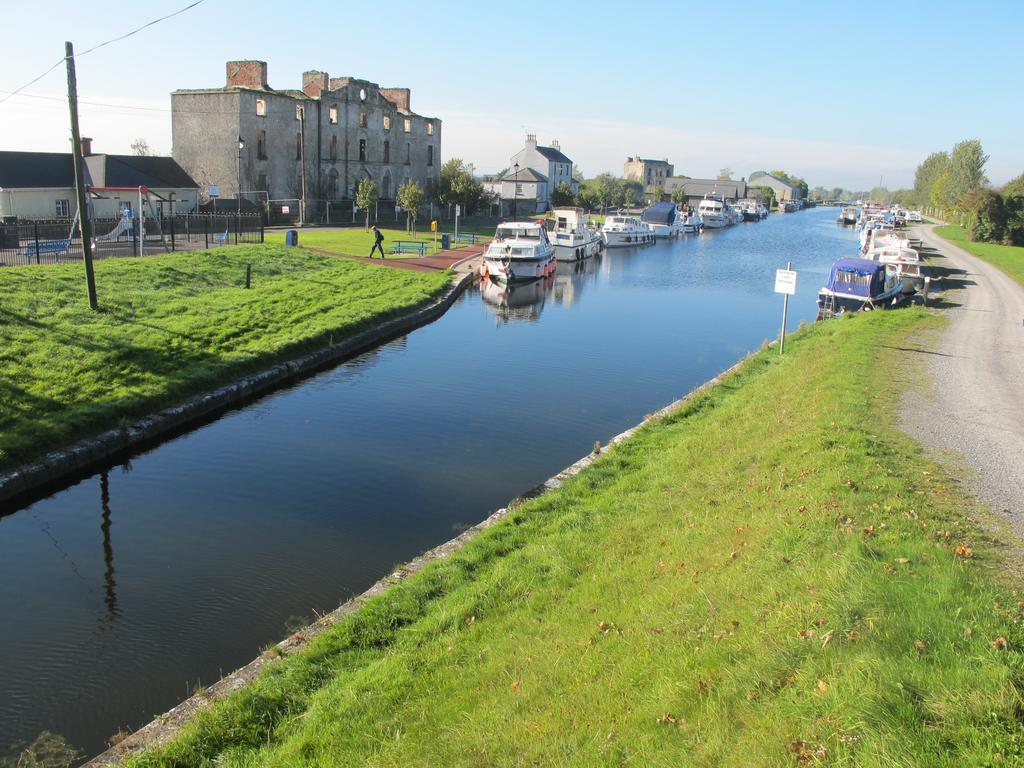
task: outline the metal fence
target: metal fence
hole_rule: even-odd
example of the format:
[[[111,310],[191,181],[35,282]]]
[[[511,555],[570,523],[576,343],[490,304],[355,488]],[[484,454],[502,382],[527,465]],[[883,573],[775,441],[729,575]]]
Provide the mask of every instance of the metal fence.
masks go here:
[[[191,214],[160,217],[159,221],[150,217],[144,218],[141,236],[138,220],[98,219],[92,221],[94,258],[159,254],[169,251],[190,250],[239,244],[264,242],[264,222],[261,214]],[[82,260],[83,256],[80,232],[71,230],[71,221],[67,219],[0,222],[0,266],[61,263]]]

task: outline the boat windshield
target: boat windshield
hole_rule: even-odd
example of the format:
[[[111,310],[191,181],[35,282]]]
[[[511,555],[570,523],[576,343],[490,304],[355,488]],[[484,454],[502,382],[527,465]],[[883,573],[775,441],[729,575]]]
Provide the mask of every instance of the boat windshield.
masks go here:
[[[496,239],[528,239],[539,240],[540,236],[538,229],[533,229],[510,227],[499,227],[496,233]]]

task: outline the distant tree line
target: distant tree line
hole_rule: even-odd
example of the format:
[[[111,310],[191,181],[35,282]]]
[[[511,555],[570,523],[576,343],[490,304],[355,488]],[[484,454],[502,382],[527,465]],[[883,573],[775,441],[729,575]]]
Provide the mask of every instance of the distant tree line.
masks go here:
[[[984,153],[980,140],[972,139],[959,142],[948,152],[933,152],[916,169],[914,187],[909,194],[910,202],[951,221],[956,221],[965,227],[971,240],[1024,246],[1024,173],[1000,189],[992,188],[985,174],[985,166],[990,156]]]

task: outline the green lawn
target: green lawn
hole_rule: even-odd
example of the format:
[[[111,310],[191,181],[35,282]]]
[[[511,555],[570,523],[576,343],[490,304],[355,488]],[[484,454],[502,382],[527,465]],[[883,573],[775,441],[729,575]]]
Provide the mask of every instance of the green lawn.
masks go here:
[[[100,260],[95,265],[101,312],[88,310],[81,264],[0,268],[0,468],[27,461],[45,451],[204,391],[289,356],[331,343],[438,296],[449,282],[448,273],[424,274],[347,261],[284,246],[260,245],[148,257]],[[252,264],[252,289],[244,290],[245,264]]]
[[[1000,553],[972,516],[972,503],[892,425],[897,389],[909,376],[889,348],[914,344],[915,334],[935,321],[921,308],[820,323],[791,337],[785,358],[765,350],[722,385],[639,433],[557,491],[527,502],[454,555],[405,580],[263,674],[255,684],[201,713],[176,742],[128,761],[131,766],[647,766],[1019,766],[1024,757],[1021,603],[995,579]]]
[[[938,235],[974,255],[1000,268],[1020,284],[1024,286],[1024,247],[968,241],[966,229],[958,225],[946,225],[937,227],[933,230]]]
[[[367,257],[374,242],[374,233],[365,231],[361,228],[331,228],[298,230],[299,245],[327,250],[341,254]],[[418,257],[418,254],[391,255],[391,248],[396,240],[425,242],[429,245],[428,254],[433,253],[435,239],[428,226],[427,231],[410,234],[400,229],[388,229],[382,228],[385,238],[383,245],[387,258],[403,258]],[[283,244],[285,232],[266,232],[265,242]],[[441,226],[447,232],[453,232],[453,226]],[[460,227],[460,234],[473,231]],[[493,227],[489,233],[482,233],[487,237],[493,234]],[[441,241],[439,232],[437,239],[438,249]],[[459,243],[456,247],[461,247],[469,243]]]

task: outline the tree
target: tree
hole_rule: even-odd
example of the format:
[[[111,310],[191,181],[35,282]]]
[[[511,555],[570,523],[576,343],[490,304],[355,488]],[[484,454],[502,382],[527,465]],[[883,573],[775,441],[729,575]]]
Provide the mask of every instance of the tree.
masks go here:
[[[642,183],[638,181],[628,180],[616,180],[619,182],[618,201],[620,206],[625,207],[631,207],[643,200],[644,192],[644,187]]]
[[[766,208],[770,210],[775,202],[775,193],[773,187],[763,186],[756,187],[760,192]]]
[[[358,208],[362,208],[366,210],[365,226],[365,230],[369,231],[369,223],[370,209],[377,201],[377,186],[371,179],[365,178],[359,182],[356,195],[356,204]]]
[[[552,191],[550,195],[550,202],[553,207],[572,206],[575,202],[575,195],[570,184],[564,181],[558,184]]]
[[[716,180],[731,180],[733,172],[731,168],[727,167],[720,169]]]
[[[964,208],[961,204],[967,194],[971,191],[987,185],[988,180],[984,173],[984,167],[990,157],[983,152],[980,140],[975,139],[960,142],[954,146],[950,154],[949,164],[950,176],[947,194],[951,201],[951,208],[963,212]]]
[[[153,154],[148,142],[143,138],[136,138],[131,144],[130,146],[132,153],[137,156],[149,156]]]
[[[681,185],[672,190],[671,197],[671,201],[678,206],[687,202],[688,196],[685,190]]]
[[[423,191],[415,181],[409,180],[399,188],[396,199],[399,205],[407,213],[407,232],[414,232],[414,224],[416,216],[425,199],[425,195]]]
[[[933,205],[932,197],[936,181],[948,167],[949,157],[946,152],[936,152],[928,156],[916,169],[914,185],[914,196],[916,204],[924,206]]]

